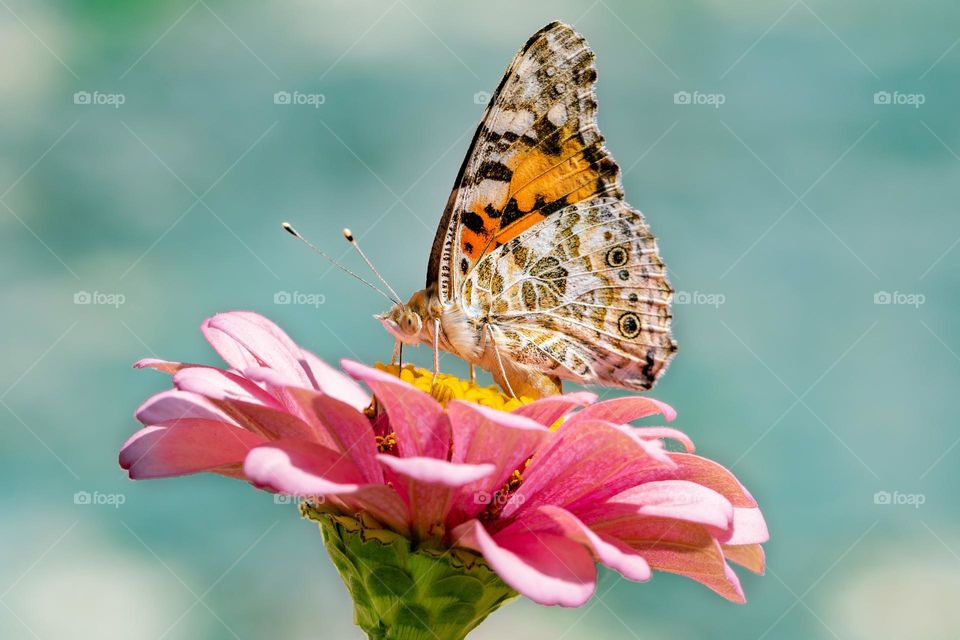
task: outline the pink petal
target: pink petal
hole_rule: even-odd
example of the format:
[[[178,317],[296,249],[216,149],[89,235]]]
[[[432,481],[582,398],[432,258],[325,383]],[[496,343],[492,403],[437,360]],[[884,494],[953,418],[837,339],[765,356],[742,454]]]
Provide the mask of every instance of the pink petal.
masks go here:
[[[504,518],[510,517],[526,509],[532,509],[547,504],[565,507],[582,499],[591,503],[601,500],[619,487],[618,478],[626,472],[634,473],[652,466],[661,466],[647,453],[651,443],[641,441],[616,425],[600,421],[576,421],[570,419],[539,447],[533,456],[531,464],[524,473],[523,483],[502,512]]]
[[[147,399],[135,412],[135,418],[145,425],[155,425],[163,422],[185,418],[199,418],[230,423],[234,422],[230,417],[204,396],[175,389],[170,389],[154,395]]]
[[[724,543],[731,546],[740,545],[750,545],[762,543],[768,541],[769,537],[768,529],[762,514],[758,508],[735,508],[733,520],[733,535]]]
[[[385,410],[397,439],[397,450],[401,457],[415,457],[422,456],[443,459],[449,458],[450,438],[450,423],[440,404],[430,396],[396,377],[380,370],[347,360],[342,360],[342,367],[351,376],[366,383]]]
[[[392,455],[378,454],[378,460],[393,471],[422,483],[442,485],[448,487],[457,487],[474,482],[489,475],[495,470],[495,466],[491,464],[467,464],[457,463],[426,457],[420,457],[400,458]]]
[[[241,371],[254,366],[265,366],[275,370],[291,385],[312,388],[312,383],[301,361],[303,356],[299,347],[274,323],[260,315],[250,312],[235,311],[216,315],[204,321],[201,326],[201,330],[208,341],[228,364]]]
[[[595,559],[618,572],[626,578],[635,581],[648,581],[651,576],[651,569],[642,555],[615,538],[594,532],[575,516],[562,508],[546,505],[539,510],[551,517],[561,529],[564,535],[590,549]]]
[[[284,387],[290,383],[288,377],[277,371],[268,367],[262,366],[253,366],[245,368],[242,372],[243,377],[258,383],[261,383],[268,387]]]
[[[248,367],[262,364],[230,335],[209,325],[218,316],[214,316],[204,320],[201,324],[201,331],[208,342],[226,363],[235,369],[242,370]]]
[[[643,555],[653,569],[680,574],[698,581],[727,599],[740,603],[745,601],[739,579],[726,562],[720,545],[705,526],[662,518],[636,518],[628,523],[612,522],[605,524],[590,524],[591,528],[600,533],[605,533],[618,539]]]
[[[746,490],[729,471],[717,463],[695,455],[679,453],[667,453],[672,462],[670,466],[651,464],[630,465],[621,473],[610,479],[598,490],[578,501],[565,506],[582,517],[583,510],[602,502],[623,491],[645,483],[666,480],[685,480],[702,485],[722,495],[735,507],[755,507],[756,503]],[[630,427],[622,428],[634,434],[641,430]]]
[[[729,501],[720,494],[702,485],[692,482],[680,480],[664,480],[641,484],[616,495],[606,503],[605,507],[611,515],[621,516],[627,513],[633,513],[640,516],[661,517],[701,524],[728,533],[733,525],[734,510]],[[585,517],[585,521],[592,522],[589,517]]]
[[[382,464],[397,474],[407,479],[405,493],[410,509],[414,531],[421,540],[443,534],[442,526],[447,517],[454,493],[453,488],[473,483],[493,472],[495,468],[493,464],[460,464],[427,457],[402,458],[382,454],[377,457]]]
[[[264,435],[271,440],[288,439],[297,439],[317,442],[318,438],[317,432],[313,427],[294,415],[284,410],[266,406],[260,404],[235,400],[223,400],[220,404],[240,421],[242,425],[251,430]]]
[[[314,354],[300,347],[276,325],[265,317],[249,312],[232,312],[236,315],[256,325],[268,335],[267,342],[271,339],[277,340],[282,351],[286,351],[297,363],[298,367],[276,367],[268,362],[266,367],[256,366],[245,369],[245,373],[266,383],[284,404],[292,404],[287,388],[292,386],[320,391],[339,400],[346,402],[358,410],[364,410],[370,403],[370,397],[354,380],[335,369],[320,359]]]
[[[254,366],[243,370],[243,377],[249,380],[264,386],[269,394],[274,397],[285,410],[305,420],[309,420],[309,417],[303,414],[300,406],[294,395],[294,390],[301,389],[312,392],[313,388],[298,386],[298,382],[289,380],[289,376],[268,367]]]
[[[678,465],[674,477],[691,481],[711,488],[724,496],[736,507],[755,507],[756,503],[754,499],[732,473],[721,465],[709,459],[694,455],[679,453],[671,453],[670,457]]]
[[[646,455],[667,468],[672,468],[676,466],[664,447],[662,440],[644,437],[640,430],[629,425],[612,423],[607,423],[621,431],[636,441]]]
[[[678,574],[694,579],[730,601],[744,604],[745,598],[739,578],[726,562],[719,544],[714,540],[709,546],[696,548],[670,548],[666,545],[653,546],[639,549],[654,569]]]
[[[381,466],[376,458],[377,448],[374,431],[368,418],[352,406],[336,398],[314,391],[292,388],[286,388],[290,395],[298,405],[301,411],[316,430],[319,443],[347,455],[370,483],[378,483],[384,481]]]
[[[529,418],[547,427],[551,426],[559,419],[577,407],[588,405],[596,401],[597,397],[594,393],[581,391],[542,398],[514,409],[512,413]]]
[[[358,383],[325,362],[309,351],[302,349],[305,363],[308,373],[313,379],[318,390],[347,404],[360,411],[370,405],[371,398]]]
[[[134,434],[121,448],[119,456],[120,466],[128,471],[131,479],[170,477],[214,470],[222,466],[240,463],[251,449],[265,442],[263,438],[232,425],[216,421],[193,418],[186,418],[162,424],[147,427]]]
[[[216,368],[200,366],[184,368],[174,374],[173,380],[174,384],[178,389],[195,393],[217,401],[226,400],[237,400],[279,408],[282,408],[275,398],[252,382],[236,374]]]
[[[460,522],[472,518],[485,508],[489,501],[477,500],[477,492],[483,492],[487,498],[501,488],[509,479],[515,470],[520,469],[540,443],[552,433],[547,428],[529,418],[493,409],[473,403],[454,400],[447,404],[447,413],[450,418],[453,431],[453,444],[452,461],[460,463],[491,463],[495,470],[483,479],[461,488],[451,517]]]
[[[645,439],[655,439],[662,440],[666,439],[673,440],[679,443],[683,446],[687,453],[692,453],[695,449],[694,444],[690,438],[682,432],[676,429],[665,427],[636,427],[632,429],[637,435]]]
[[[602,420],[618,424],[625,424],[634,420],[661,413],[668,422],[676,418],[676,411],[667,404],[649,397],[637,396],[627,396],[608,400],[593,404],[580,411],[568,421],[574,423],[591,420]]]
[[[311,442],[292,440],[284,440],[261,445],[248,453],[244,462],[244,473],[255,486],[293,496],[311,497],[335,494],[346,494],[356,492],[363,481],[362,476],[352,463],[340,453]]]
[[[150,368],[172,375],[184,367],[201,366],[186,363],[167,361],[154,358],[145,358],[138,361],[133,365],[135,369]]]
[[[728,545],[722,545],[722,550],[727,560],[735,563],[743,567],[756,574],[761,575],[765,574],[765,552],[760,544],[732,546]]]
[[[338,496],[338,499],[354,512],[366,512],[388,528],[407,537],[410,537],[410,514],[405,502],[401,498],[391,487],[383,484],[362,485],[357,492]]]
[[[574,608],[585,603],[594,592],[596,584],[596,571],[594,562],[589,553],[582,545],[558,534],[544,532],[499,536],[492,538],[479,521],[471,520],[455,530],[456,543],[478,551],[504,582],[521,594],[542,605],[559,605]]]

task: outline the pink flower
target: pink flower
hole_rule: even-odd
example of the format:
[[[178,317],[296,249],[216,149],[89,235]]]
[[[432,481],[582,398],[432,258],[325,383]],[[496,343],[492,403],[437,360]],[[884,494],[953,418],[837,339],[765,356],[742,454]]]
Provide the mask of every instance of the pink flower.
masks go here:
[[[683,433],[666,427],[631,427],[628,422],[657,413],[672,421],[675,411],[663,403],[641,396],[595,402],[597,396],[583,391],[533,401],[508,412],[454,398],[442,406],[433,396],[389,373],[345,360],[346,377],[298,346],[270,320],[248,311],[217,314],[202,324],[202,333],[232,369],[152,360],[136,363],[172,374],[174,389],[152,396],[135,414],[145,426],[120,449],[120,463],[134,480],[212,472],[246,480],[265,490],[322,500],[324,508],[348,515],[361,514],[420,544],[467,548],[478,552],[507,585],[540,604],[580,606],[594,593],[598,561],[634,581],[646,581],[654,569],[687,575],[734,602],[745,601],[741,585],[728,560],[762,574],[767,527],[754,499],[726,468],[692,453],[693,445]],[[377,411],[370,410],[371,398],[354,380],[362,381],[375,396]],[[685,452],[667,451],[664,440],[680,442]]]

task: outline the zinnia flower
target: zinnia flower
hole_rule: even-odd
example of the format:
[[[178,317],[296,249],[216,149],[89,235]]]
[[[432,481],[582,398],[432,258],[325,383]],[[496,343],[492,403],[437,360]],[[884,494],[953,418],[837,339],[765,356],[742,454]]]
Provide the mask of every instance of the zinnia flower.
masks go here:
[[[230,369],[146,359],[134,365],[172,373],[174,388],[151,397],[135,414],[145,426],[122,445],[120,463],[134,480],[210,472],[246,480],[261,489],[304,498],[303,514],[320,523],[329,552],[353,597],[357,622],[372,637],[421,637],[461,637],[517,592],[543,605],[580,606],[592,596],[598,562],[637,582],[649,580],[653,569],[690,576],[731,601],[744,602],[744,593],[728,560],[762,574],[767,527],[753,497],[726,468],[692,453],[693,444],[682,432],[664,427],[632,427],[630,421],[657,414],[671,421],[676,412],[661,401],[635,396],[597,402],[594,393],[578,392],[531,401],[506,397],[494,389],[413,368],[371,367],[343,360],[344,375],[297,345],[270,320],[248,311],[217,314],[201,325],[202,332]],[[666,439],[680,444],[682,453],[666,449]]]

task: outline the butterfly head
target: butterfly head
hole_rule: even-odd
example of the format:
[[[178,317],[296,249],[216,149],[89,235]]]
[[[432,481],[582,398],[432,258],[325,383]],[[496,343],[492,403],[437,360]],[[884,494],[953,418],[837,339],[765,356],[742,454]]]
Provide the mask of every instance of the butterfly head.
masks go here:
[[[382,323],[389,333],[402,342],[408,344],[415,344],[421,341],[421,337],[426,321],[430,314],[428,302],[428,295],[426,291],[419,291],[413,295],[406,304],[396,304],[388,311],[375,317]]]
[[[406,305],[396,305],[386,313],[375,316],[396,339],[407,344],[414,344],[420,342],[420,333],[423,326],[423,320],[421,316]]]

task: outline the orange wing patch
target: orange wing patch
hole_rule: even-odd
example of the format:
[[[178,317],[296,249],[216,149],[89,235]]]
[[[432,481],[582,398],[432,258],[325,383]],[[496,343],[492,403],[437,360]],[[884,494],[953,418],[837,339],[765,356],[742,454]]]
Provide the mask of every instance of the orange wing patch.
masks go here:
[[[486,187],[478,190],[477,197],[462,217],[464,226],[461,236],[461,251],[474,263],[483,255],[514,238],[563,207],[595,197],[617,193],[619,189],[619,169],[602,145],[602,137],[589,146],[581,133],[564,126],[547,132],[543,143],[530,147],[524,145],[506,162],[480,175],[480,184]]]
[[[455,300],[464,279],[482,257],[567,206],[599,197],[623,198],[618,167],[605,148],[596,121],[594,55],[582,37],[566,24],[552,23],[534,35],[514,59],[489,104],[451,194],[432,249],[426,284],[437,283],[442,301]]]

